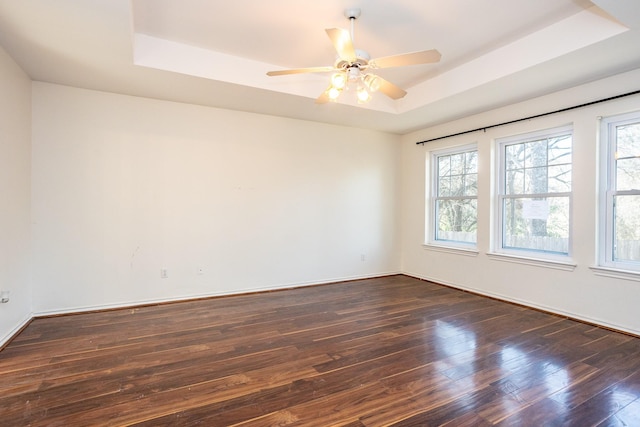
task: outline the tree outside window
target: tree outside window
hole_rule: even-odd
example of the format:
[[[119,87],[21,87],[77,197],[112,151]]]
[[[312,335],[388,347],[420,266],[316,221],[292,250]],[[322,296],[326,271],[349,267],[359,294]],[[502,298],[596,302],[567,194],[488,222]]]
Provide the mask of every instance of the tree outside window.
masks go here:
[[[640,270],[640,113],[634,113],[605,119],[602,124],[603,129],[602,138],[604,153],[602,157],[604,167],[603,172],[604,180],[603,184],[604,206],[601,222],[604,233],[604,245],[600,248],[602,265],[631,270]]]
[[[546,253],[558,255],[568,255],[570,250],[570,229],[572,162],[572,132],[570,128],[561,128],[499,141],[499,161],[498,210],[499,250],[536,252],[540,255]]]
[[[476,244],[477,214],[477,202],[478,152],[474,145],[462,148],[434,153],[432,159],[434,188],[432,192],[433,232],[432,237],[434,241],[440,244],[454,244],[472,245]]]

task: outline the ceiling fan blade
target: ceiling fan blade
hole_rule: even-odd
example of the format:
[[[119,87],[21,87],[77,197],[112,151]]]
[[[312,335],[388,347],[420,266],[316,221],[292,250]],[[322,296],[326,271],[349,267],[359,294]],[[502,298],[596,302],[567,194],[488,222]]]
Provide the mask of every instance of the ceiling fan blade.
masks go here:
[[[275,76],[306,73],[311,73],[330,72],[335,70],[335,68],[331,66],[326,66],[324,67],[316,67],[293,69],[288,69],[284,70],[272,71],[267,72],[267,76]]]
[[[374,59],[368,62],[372,68],[387,68],[403,66],[425,64],[438,62],[442,55],[435,49],[431,50],[421,51],[417,52],[395,55]]]
[[[349,32],[343,29],[335,28],[330,29],[325,29],[334,46],[338,54],[341,59],[350,63],[355,62],[357,58],[355,50],[351,36]]]
[[[325,91],[316,99],[315,103],[318,104],[324,104],[329,102],[330,100],[328,95],[326,91]]]
[[[375,77],[378,79],[379,85],[378,91],[393,99],[399,99],[404,97],[407,93],[407,92],[394,84],[378,76]]]

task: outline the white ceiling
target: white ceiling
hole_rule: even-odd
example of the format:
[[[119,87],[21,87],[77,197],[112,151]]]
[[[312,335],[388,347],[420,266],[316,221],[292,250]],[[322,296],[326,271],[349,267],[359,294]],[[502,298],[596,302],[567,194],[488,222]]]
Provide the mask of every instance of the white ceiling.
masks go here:
[[[489,109],[503,106],[640,67],[640,0],[511,0],[270,0],[0,0],[0,44],[34,80],[118,93],[366,128],[401,134]],[[345,93],[337,104],[316,105],[314,101],[327,86],[328,74],[300,74],[267,78],[266,70],[332,65],[336,55],[325,28],[351,28],[343,13],[345,8],[360,8],[363,14],[355,23],[355,44],[374,58],[434,48],[443,54],[440,63],[378,70],[380,75],[407,90],[408,96],[394,102],[378,92],[372,101],[362,107]]]

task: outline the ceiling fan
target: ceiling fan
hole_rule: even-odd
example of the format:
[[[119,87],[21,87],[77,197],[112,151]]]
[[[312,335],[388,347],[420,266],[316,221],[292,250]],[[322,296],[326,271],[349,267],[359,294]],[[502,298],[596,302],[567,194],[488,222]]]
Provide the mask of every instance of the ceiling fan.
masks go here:
[[[337,52],[337,58],[333,66],[304,68],[269,71],[267,76],[277,76],[293,74],[333,72],[329,87],[316,99],[316,103],[324,103],[336,100],[344,90],[351,90],[355,88],[359,104],[367,102],[370,98],[372,92],[379,91],[393,99],[399,99],[405,96],[407,92],[394,84],[371,72],[371,70],[404,66],[434,63],[440,60],[441,54],[435,49],[395,55],[372,59],[366,51],[354,48],[354,23],[361,13],[360,9],[345,9],[344,16],[350,20],[351,26],[351,32],[337,28],[325,29]]]

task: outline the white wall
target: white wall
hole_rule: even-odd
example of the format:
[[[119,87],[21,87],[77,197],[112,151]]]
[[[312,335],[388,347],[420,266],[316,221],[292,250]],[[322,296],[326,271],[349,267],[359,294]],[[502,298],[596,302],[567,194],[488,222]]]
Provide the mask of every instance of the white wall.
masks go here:
[[[589,267],[595,264],[597,190],[597,118],[640,109],[640,97],[632,97],[416,147],[416,141],[496,123],[638,89],[640,70],[401,137],[362,130],[84,90],[33,82],[33,118],[30,126],[30,82],[4,52],[0,57],[0,110],[2,194],[7,201],[0,213],[2,263],[0,287],[10,284],[12,303],[0,305],[0,332],[5,340],[32,315],[101,308],[208,295],[217,295],[403,272],[407,274],[552,311],[639,334],[640,282],[596,276]],[[489,260],[493,149],[496,138],[569,123],[574,125],[574,272]],[[428,151],[477,141],[480,150],[479,255],[472,257],[436,252],[424,248],[425,166]],[[166,268],[170,278],[160,279],[160,268]],[[30,271],[34,298],[31,306]],[[29,266],[29,240],[33,255]]]
[[[97,92],[35,82],[33,88],[33,251],[34,313],[40,314],[125,305],[203,295],[217,295],[373,276],[400,271],[398,227],[400,148],[397,136],[343,127]],[[168,279],[160,279],[160,269],[167,268]]]
[[[0,305],[0,347],[31,318],[31,290],[29,280],[30,206],[31,105],[31,80],[8,55],[0,46],[0,239],[0,290],[10,291],[10,302]]]
[[[640,96],[634,96],[558,114],[421,145],[416,142],[555,110],[640,89],[640,69],[632,72],[527,102],[406,135],[402,139],[403,151],[402,254],[402,269],[407,274],[552,311],[634,333],[640,335],[640,281],[626,280],[597,276],[589,267],[596,264],[597,206],[598,117],[640,110]],[[486,254],[490,251],[491,234],[494,139],[572,123],[574,128],[573,149],[573,224],[574,252],[571,257],[577,265],[574,271],[562,271],[540,266],[525,265],[489,259]],[[478,244],[479,254],[475,257],[433,251],[423,246],[425,233],[425,173],[429,151],[477,142],[479,153]]]

